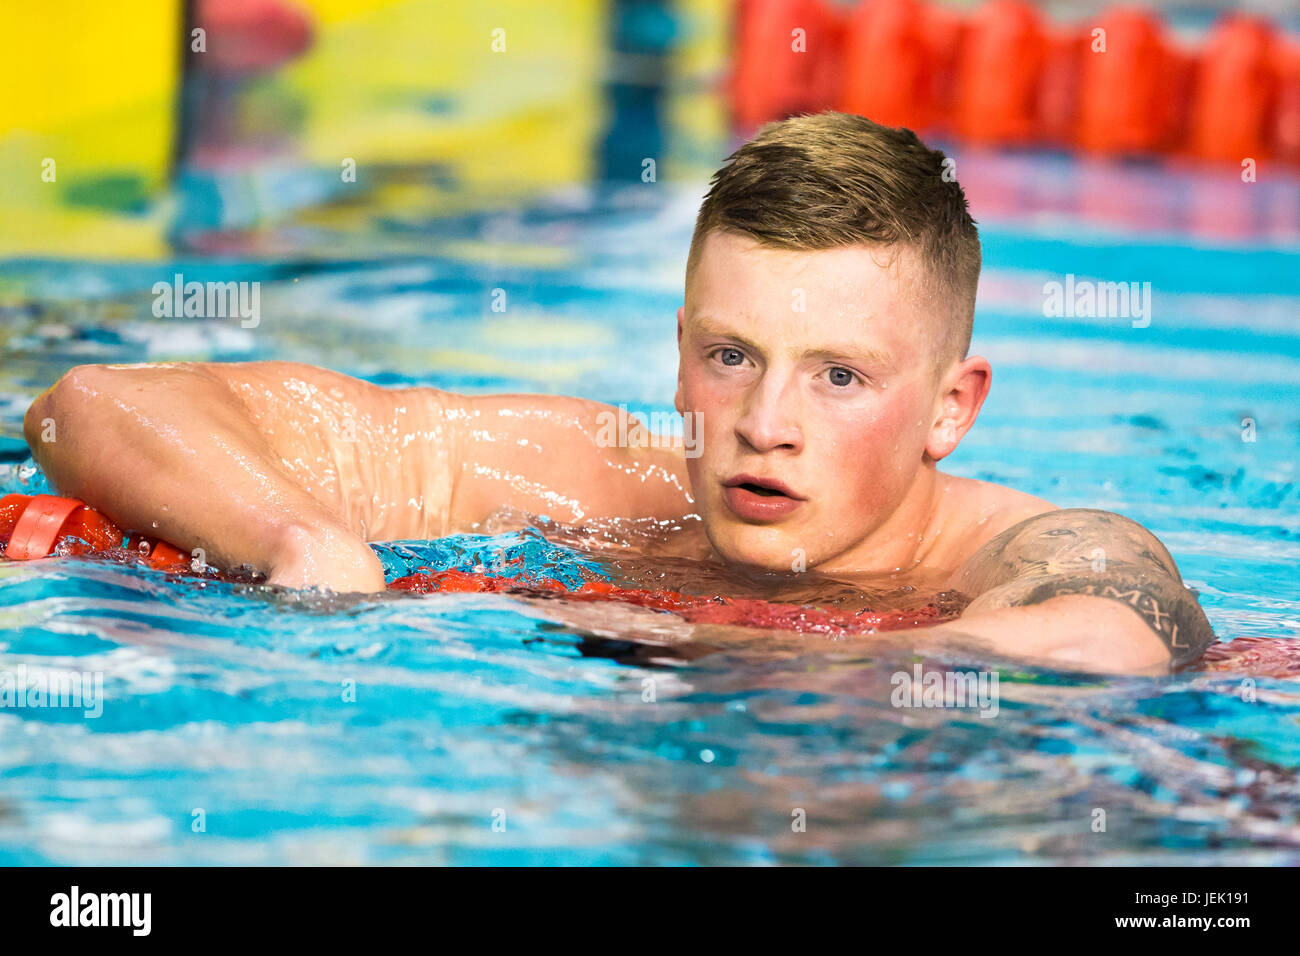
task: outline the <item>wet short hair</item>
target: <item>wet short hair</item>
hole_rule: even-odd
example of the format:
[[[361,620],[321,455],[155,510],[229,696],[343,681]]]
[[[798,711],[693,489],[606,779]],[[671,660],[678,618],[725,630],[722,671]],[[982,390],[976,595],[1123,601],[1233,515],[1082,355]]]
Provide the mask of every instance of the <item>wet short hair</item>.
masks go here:
[[[950,313],[940,335],[937,362],[964,358],[969,348],[981,259],[980,241],[964,193],[942,151],[928,148],[910,129],[884,126],[858,115],[831,111],[796,116],[765,125],[715,173],[699,210],[687,264],[688,279],[710,232],[721,231],[747,236],[767,247],[813,252],[854,244],[911,248],[927,273],[920,288]]]

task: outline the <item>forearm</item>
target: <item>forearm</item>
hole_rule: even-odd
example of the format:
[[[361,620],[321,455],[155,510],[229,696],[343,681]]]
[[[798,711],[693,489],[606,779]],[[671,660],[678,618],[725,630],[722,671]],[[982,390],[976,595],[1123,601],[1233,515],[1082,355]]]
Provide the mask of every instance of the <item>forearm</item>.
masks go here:
[[[919,652],[950,653],[986,660],[1101,674],[1168,674],[1172,662],[1167,648],[1134,612],[1121,604],[1089,596],[1069,595],[1050,599],[1034,606],[1008,607],[969,614],[945,624],[889,635],[909,641]]]
[[[964,643],[1004,656],[1101,673],[1161,673],[1194,660],[1216,639],[1194,595],[1175,579],[1157,570],[1113,567],[1106,572],[1076,572],[1027,577],[986,592],[970,604],[959,620],[930,630],[955,646]]]
[[[225,384],[199,365],[120,367],[83,366],[75,369],[36,401],[26,416],[25,431],[33,452],[55,489],[98,507],[117,524],[161,537],[187,550],[202,549],[205,561],[220,567],[250,565],[271,574],[285,562],[303,559],[304,528],[337,548],[337,584],[374,586],[374,572],[343,519],[288,476],[239,401]]]

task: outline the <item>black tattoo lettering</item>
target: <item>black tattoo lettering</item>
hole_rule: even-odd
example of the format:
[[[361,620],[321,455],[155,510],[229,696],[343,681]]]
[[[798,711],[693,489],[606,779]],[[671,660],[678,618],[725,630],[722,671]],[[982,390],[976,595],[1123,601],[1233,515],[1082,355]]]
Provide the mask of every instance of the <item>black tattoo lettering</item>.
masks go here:
[[[1209,623],[1194,596],[1177,582],[1160,575],[1118,569],[1110,574],[1092,576],[1092,580],[1070,575],[1060,575],[1036,581],[1020,595],[1007,602],[1007,606],[1029,606],[1057,597],[1069,595],[1087,595],[1113,600],[1127,605],[1137,612],[1170,651],[1172,666],[1179,666],[1200,656],[1216,640]]]
[[[1197,658],[1216,638],[1193,592],[1184,587],[1172,557],[1151,532],[1133,521],[1113,513],[1089,509],[1063,509],[1032,517],[997,536],[968,561],[956,579],[955,587],[977,598],[986,594],[994,607],[1029,606],[1064,595],[1088,595],[1116,601],[1130,606],[1169,649],[1173,667]]]

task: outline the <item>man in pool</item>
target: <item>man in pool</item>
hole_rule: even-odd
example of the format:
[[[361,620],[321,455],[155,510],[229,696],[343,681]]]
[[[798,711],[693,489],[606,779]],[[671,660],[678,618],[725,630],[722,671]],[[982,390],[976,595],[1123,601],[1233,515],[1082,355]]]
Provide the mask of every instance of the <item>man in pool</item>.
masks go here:
[[[915,635],[1020,659],[1107,671],[1159,672],[1197,657],[1215,637],[1165,547],[1142,525],[1107,511],[1061,508],[1010,488],[944,474],[937,468],[974,424],[992,383],[989,361],[968,353],[981,257],[978,232],[941,152],[928,149],[911,133],[845,114],[825,113],[768,125],[716,174],[700,210],[687,264],[684,303],[677,313],[678,371],[675,407],[699,426],[692,455],[635,431],[627,441],[610,441],[611,408],[575,398],[525,395],[462,396],[430,388],[386,389],[319,368],[281,362],[76,367],[31,406],[24,427],[35,456],[57,489],[96,505],[120,525],[148,530],[221,566],[253,565],[279,585],[363,592],[384,588],[384,572],[366,541],[435,537],[479,528],[502,507],[574,524],[627,517],[680,525],[675,552],[768,571],[810,571],[962,592],[973,599],[959,619]],[[41,442],[44,420],[55,419],[57,442]]]

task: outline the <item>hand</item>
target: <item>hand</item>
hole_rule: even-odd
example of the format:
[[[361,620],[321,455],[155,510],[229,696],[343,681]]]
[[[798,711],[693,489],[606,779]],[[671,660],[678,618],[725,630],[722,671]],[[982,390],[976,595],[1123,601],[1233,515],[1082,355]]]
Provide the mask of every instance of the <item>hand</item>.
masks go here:
[[[293,525],[283,530],[274,554],[268,583],[291,588],[322,587],[341,593],[354,592],[373,593],[385,590],[385,578],[382,564],[371,548],[358,535],[343,527],[323,526],[312,528],[301,525]]]

